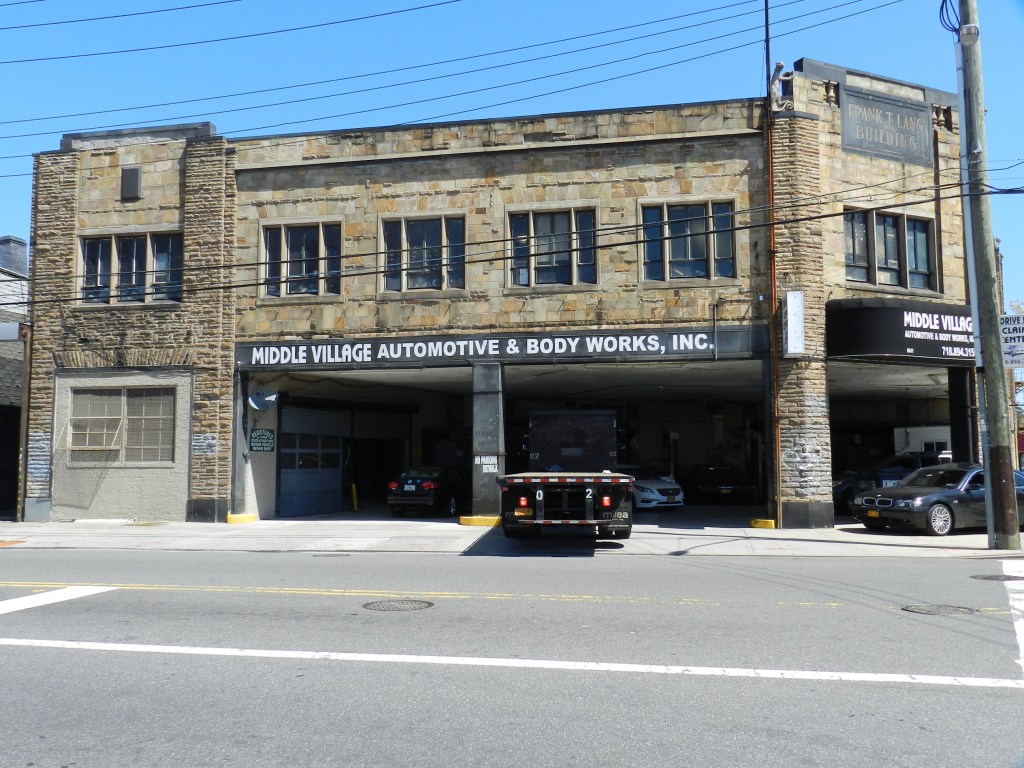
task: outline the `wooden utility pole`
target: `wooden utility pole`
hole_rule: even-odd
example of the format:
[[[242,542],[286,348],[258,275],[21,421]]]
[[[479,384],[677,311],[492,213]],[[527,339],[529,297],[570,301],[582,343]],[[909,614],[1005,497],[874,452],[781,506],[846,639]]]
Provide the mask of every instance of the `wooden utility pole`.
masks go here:
[[[980,34],[976,0],[960,0],[960,18],[959,41],[963,63],[965,114],[961,116],[961,130],[966,132],[968,184],[968,211],[971,221],[979,326],[975,337],[980,340],[988,441],[983,459],[986,469],[986,484],[990,487],[995,549],[1020,550],[1020,531],[1013,476],[1007,381],[1000,338],[1000,292],[990,208],[984,123],[984,99]]]

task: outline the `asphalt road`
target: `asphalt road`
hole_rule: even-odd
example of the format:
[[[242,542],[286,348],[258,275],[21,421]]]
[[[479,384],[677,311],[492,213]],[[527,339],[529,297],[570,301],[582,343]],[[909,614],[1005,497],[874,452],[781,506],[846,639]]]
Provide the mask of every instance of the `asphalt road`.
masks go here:
[[[1015,624],[1024,596],[1024,578],[1024,561],[1007,559],[555,556],[487,557],[403,553],[183,552],[0,549],[0,688],[3,766],[118,768],[122,766],[709,766],[935,766],[1024,768],[1024,650]]]

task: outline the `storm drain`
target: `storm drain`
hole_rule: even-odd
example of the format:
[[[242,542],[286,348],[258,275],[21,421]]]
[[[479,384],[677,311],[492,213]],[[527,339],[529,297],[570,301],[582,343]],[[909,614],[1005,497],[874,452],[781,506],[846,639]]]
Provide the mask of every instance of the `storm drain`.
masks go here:
[[[919,614],[932,615],[960,615],[973,614],[979,612],[975,609],[965,607],[946,605],[909,605],[902,608],[903,611]]]
[[[382,611],[411,611],[425,609],[433,606],[433,603],[421,600],[401,599],[396,599],[392,600],[385,600],[366,603],[362,607],[369,610]]]
[[[1007,574],[987,574],[985,575],[974,575],[970,578],[981,580],[1000,581],[1004,582],[1013,581],[1024,581],[1024,576],[1011,575]]]

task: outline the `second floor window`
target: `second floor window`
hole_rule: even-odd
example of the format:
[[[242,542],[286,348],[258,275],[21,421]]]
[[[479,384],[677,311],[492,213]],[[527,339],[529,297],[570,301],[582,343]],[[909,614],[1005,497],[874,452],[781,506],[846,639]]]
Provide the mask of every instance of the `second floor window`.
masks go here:
[[[341,224],[313,223],[314,224],[264,226],[263,233],[265,275],[264,282],[265,292],[267,296],[341,294],[341,256],[342,234]]]
[[[182,296],[183,238],[181,233],[115,235],[83,238],[82,245],[83,268],[82,287],[82,300],[88,303],[141,302],[157,300],[180,301]]]
[[[847,211],[844,215],[844,227],[846,278],[851,281],[908,288],[934,289],[936,285],[931,243],[931,226],[928,221],[908,218],[901,215],[868,211]]]
[[[454,288],[465,289],[465,219],[458,216],[383,221],[385,253],[384,290],[389,291]]]
[[[594,209],[577,209],[569,211],[514,213],[509,216],[512,250],[511,267],[511,284],[517,286],[556,284],[564,285],[585,284],[597,284],[595,239],[596,217]]]
[[[688,278],[735,277],[734,238],[734,210],[732,203],[666,204],[642,206],[643,243],[643,280],[654,281]]]

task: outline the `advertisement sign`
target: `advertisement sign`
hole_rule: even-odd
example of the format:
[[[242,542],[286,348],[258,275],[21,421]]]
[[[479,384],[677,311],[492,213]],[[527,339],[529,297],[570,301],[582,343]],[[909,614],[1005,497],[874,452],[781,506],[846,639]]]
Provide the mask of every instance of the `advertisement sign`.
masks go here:
[[[396,336],[359,339],[334,339],[236,344],[235,363],[245,369],[282,369],[339,370],[418,366],[451,366],[470,365],[477,362],[530,363],[642,361],[695,359],[750,358],[753,352],[752,336],[756,333],[766,341],[765,328],[748,326],[732,327],[682,328],[650,330],[596,331],[474,335]]]
[[[1005,315],[1000,317],[1000,336],[1004,359],[1004,363],[1007,368],[1024,368],[1024,315]]]
[[[975,361],[973,326],[970,308],[965,305],[955,305],[908,299],[849,299],[829,301],[826,305],[827,357],[839,359],[858,359],[883,362],[888,361],[955,366],[973,366]]]

